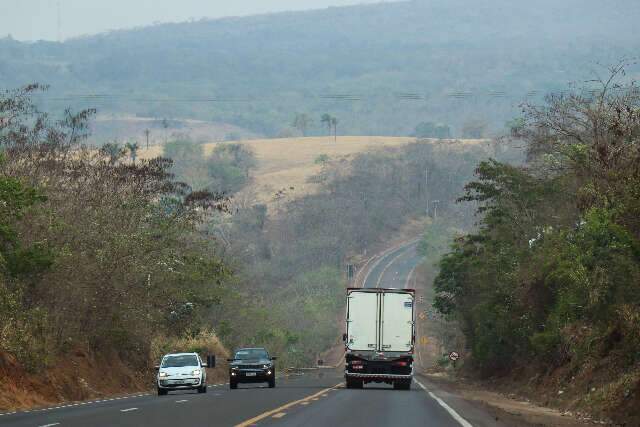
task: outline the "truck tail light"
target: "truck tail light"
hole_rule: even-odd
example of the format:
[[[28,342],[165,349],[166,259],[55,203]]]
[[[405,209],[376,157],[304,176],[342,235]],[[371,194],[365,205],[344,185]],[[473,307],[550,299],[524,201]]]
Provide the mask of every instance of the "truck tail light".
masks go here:
[[[364,368],[362,360],[353,360],[351,361],[350,362],[351,368],[355,370],[360,370]]]

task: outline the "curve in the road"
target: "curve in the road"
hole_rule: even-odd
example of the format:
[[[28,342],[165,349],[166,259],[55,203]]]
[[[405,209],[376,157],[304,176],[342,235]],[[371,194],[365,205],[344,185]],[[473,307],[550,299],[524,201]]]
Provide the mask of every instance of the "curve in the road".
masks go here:
[[[417,249],[418,241],[412,241],[385,253],[372,265],[367,272],[363,281],[363,287],[369,288],[373,288],[377,287],[386,288],[404,287],[407,279],[411,271],[420,263],[421,257],[417,253]]]

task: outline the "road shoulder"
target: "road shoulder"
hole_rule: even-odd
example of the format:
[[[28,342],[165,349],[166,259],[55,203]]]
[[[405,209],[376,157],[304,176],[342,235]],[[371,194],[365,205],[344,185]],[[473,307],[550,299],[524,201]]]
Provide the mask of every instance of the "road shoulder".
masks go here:
[[[478,412],[488,414],[497,424],[518,427],[542,426],[561,427],[579,427],[603,423],[586,419],[580,419],[570,414],[561,412],[554,409],[538,406],[528,401],[507,396],[484,388],[477,384],[459,380],[455,380],[444,374],[432,374],[424,373],[416,377],[453,407],[466,414]],[[479,424],[469,420],[475,426]]]

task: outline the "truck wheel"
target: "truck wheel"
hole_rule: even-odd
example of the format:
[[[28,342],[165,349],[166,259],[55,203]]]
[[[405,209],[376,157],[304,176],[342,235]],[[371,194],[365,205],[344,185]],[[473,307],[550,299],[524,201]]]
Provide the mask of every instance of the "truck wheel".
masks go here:
[[[393,383],[393,386],[395,390],[410,390],[411,385],[411,381],[404,380],[400,380]]]
[[[158,391],[158,396],[162,396],[167,395],[168,391],[165,389],[159,388],[158,386],[157,393]]]
[[[231,389],[237,389],[237,382],[232,381],[231,380],[229,384],[230,388]]]

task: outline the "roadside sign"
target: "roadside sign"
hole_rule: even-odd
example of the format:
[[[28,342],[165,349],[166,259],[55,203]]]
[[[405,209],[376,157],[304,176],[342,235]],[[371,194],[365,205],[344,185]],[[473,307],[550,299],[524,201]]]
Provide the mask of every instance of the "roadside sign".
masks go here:
[[[424,312],[420,312],[419,316],[418,316],[420,320],[425,320],[427,316],[426,315]]]
[[[454,351],[449,354],[449,359],[454,362],[458,360],[460,357],[458,352]]]
[[[352,264],[348,264],[347,267],[347,278],[349,281],[353,280],[355,271],[355,266]]]
[[[427,345],[429,341],[428,337],[424,336],[422,336],[420,340],[421,345],[425,346]]]

